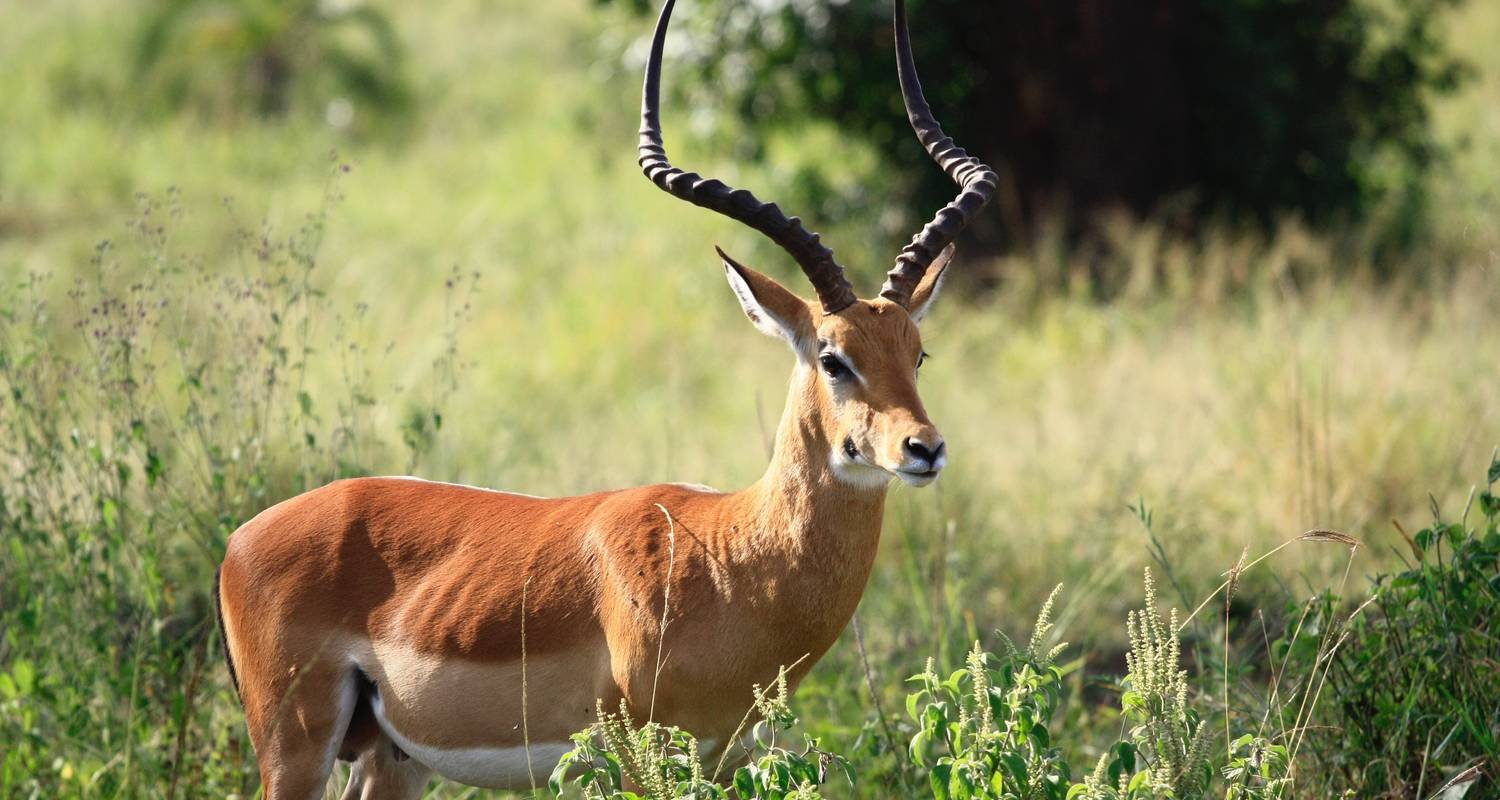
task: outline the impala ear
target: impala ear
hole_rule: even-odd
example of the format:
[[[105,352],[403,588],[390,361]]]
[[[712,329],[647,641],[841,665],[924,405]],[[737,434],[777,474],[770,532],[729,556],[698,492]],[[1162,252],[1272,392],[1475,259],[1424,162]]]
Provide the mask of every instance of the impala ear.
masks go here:
[[[946,270],[955,252],[955,247],[950,242],[928,268],[912,293],[908,308],[912,320],[919,323],[927,314],[940,291],[946,274]]]
[[[759,330],[767,335],[785,339],[800,356],[809,351],[814,335],[814,326],[811,313],[806,302],[771,278],[736,262],[719,249],[728,281],[747,317]]]

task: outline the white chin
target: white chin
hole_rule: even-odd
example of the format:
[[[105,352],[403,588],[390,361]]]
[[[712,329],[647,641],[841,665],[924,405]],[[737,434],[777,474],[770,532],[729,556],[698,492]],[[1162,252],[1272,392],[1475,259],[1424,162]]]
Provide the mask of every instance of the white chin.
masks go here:
[[[926,473],[913,473],[897,470],[894,472],[900,479],[908,485],[916,487],[922,487],[934,483],[941,471],[934,471]]]
[[[868,489],[880,488],[888,484],[892,477],[892,473],[884,469],[852,461],[836,456],[832,462],[834,473],[845,484]]]

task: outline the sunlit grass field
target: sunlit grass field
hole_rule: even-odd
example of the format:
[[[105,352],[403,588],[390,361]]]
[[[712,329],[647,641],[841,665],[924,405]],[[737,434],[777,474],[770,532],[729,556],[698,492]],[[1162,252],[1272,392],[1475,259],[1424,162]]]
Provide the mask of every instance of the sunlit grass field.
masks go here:
[[[212,277],[260,270],[234,234],[268,225],[282,236],[326,210],[319,255],[307,281],[324,296],[304,332],[305,391],[313,398],[360,394],[359,436],[387,443],[356,453],[361,468],[551,495],[678,479],[734,489],[758,477],[781,406],[792,355],[745,323],[712,252],[715,244],[801,289],[796,268],[752,232],[666,196],[640,177],[635,165],[639,18],[584,2],[459,1],[434,5],[382,3],[404,35],[419,105],[404,130],[356,137],[310,117],[256,123],[132,113],[127,88],[137,6],[127,2],[8,4],[0,10],[0,277],[16,308],[47,301],[48,314],[0,320],[10,338],[39,335],[59,354],[87,353],[70,288],[126,286],[152,273],[151,253],[168,252]],[[1272,238],[1223,232],[1193,246],[1174,242],[1150,223],[1122,223],[1114,253],[1069,253],[1043,240],[999,265],[1000,288],[982,291],[963,274],[989,267],[959,255],[950,287],[924,328],[923,399],[950,443],[951,467],[932,489],[892,489],[880,558],[859,614],[872,669],[892,711],[923,653],[959,659],[971,638],[1023,631],[1054,584],[1066,583],[1056,633],[1098,672],[1119,671],[1124,611],[1138,604],[1140,570],[1164,553],[1186,598],[1208,594],[1245,549],[1256,555],[1310,528],[1335,528],[1364,540],[1353,574],[1390,566],[1401,540],[1391,520],[1419,529],[1432,502],[1458,510],[1500,438],[1500,233],[1494,187],[1500,180],[1500,11],[1472,2],[1452,28],[1479,77],[1437,109],[1440,136],[1467,146],[1433,177],[1439,246],[1409,256],[1413,278],[1376,285],[1358,247],[1287,224]],[[791,169],[832,148],[840,159],[823,167],[837,182],[894,194],[879,153],[865,152],[817,126],[778,138],[766,166],[747,166],[696,134],[693,109],[668,109],[667,131],[676,159],[776,198]],[[852,635],[844,636],[795,700],[807,727],[849,745],[872,713]],[[118,796],[162,796],[161,775],[117,757],[77,721],[55,728],[57,762]],[[223,531],[165,531],[164,608],[181,610],[206,599]],[[1341,548],[1293,547],[1246,578],[1250,595],[1279,606],[1289,594],[1335,583],[1347,565]],[[854,269],[857,289],[872,293],[891,256],[888,219],[820,217],[814,208],[801,212]],[[243,772],[249,753],[222,666],[213,661],[200,694],[208,750]],[[1094,257],[1128,277],[1129,291],[1109,304],[1050,287]],[[227,320],[208,284],[162,278],[158,286],[187,320]],[[415,459],[399,442],[412,417],[438,409],[443,423]],[[148,208],[164,221],[161,247],[142,247],[132,227]],[[1119,724],[1080,703],[1075,715],[1097,730]],[[272,451],[296,437],[283,430],[258,445]],[[91,263],[98,242],[108,239],[116,255]],[[169,747],[169,733],[123,747]],[[0,647],[0,669],[19,655],[14,642]],[[445,786],[435,796],[482,796]],[[81,776],[70,790],[94,796]]]

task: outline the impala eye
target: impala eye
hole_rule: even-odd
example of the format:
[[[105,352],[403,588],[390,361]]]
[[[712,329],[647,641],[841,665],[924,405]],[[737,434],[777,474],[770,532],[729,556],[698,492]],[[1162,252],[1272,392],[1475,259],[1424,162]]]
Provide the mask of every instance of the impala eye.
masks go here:
[[[919,370],[930,356],[926,351],[922,351],[919,355],[916,367]]]
[[[836,380],[840,380],[847,377],[851,374],[849,367],[838,357],[830,353],[825,353],[819,357],[820,366],[830,379]]]

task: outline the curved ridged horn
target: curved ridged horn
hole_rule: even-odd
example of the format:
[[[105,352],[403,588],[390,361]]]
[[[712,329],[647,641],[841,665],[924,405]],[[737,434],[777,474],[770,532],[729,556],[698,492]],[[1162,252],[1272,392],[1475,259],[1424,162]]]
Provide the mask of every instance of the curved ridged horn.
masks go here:
[[[644,81],[639,144],[639,163],[645,175],[659,187],[675,196],[742,222],[767,236],[790,254],[808,277],[826,314],[836,313],[855,302],[856,298],[841,266],[834,260],[832,251],[821,244],[817,234],[806,230],[796,216],[788,218],[775,203],[763,203],[747,190],[734,189],[721,181],[678,169],[669,162],[664,148],[660,124],[659,105],[661,61],[666,32],[675,0],[667,0],[657,22]]]
[[[958,196],[939,211],[932,221],[925,226],[900,253],[881,290],[881,296],[903,305],[908,303],[913,291],[931,263],[989,200],[996,188],[998,177],[994,171],[960,147],[942,131],[923,94],[911,49],[904,0],[895,0],[894,22],[896,51],[900,84],[910,123],[929,154],[960,187]]]

